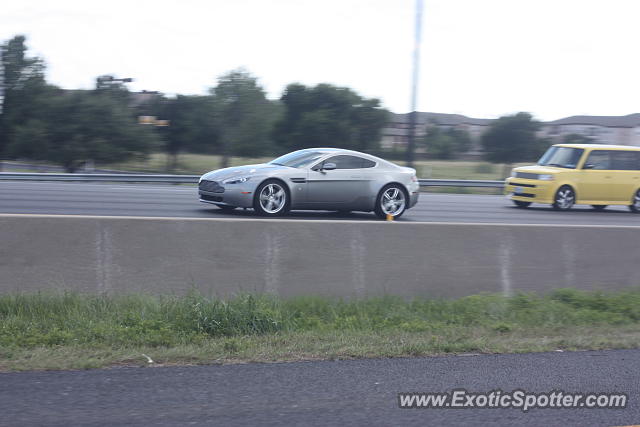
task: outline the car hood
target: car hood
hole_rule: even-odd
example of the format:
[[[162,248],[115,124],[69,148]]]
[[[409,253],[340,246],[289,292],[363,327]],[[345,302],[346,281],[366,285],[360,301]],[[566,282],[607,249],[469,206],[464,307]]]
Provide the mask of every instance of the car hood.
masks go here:
[[[564,171],[569,169],[558,167],[547,166],[533,165],[528,166],[523,166],[515,168],[514,171],[519,172],[531,173],[540,174],[553,174]]]
[[[202,175],[201,179],[216,181],[227,179],[232,177],[251,176],[255,176],[269,174],[277,170],[290,169],[290,168],[283,166],[268,164],[256,164],[254,165],[249,165],[225,168],[212,171]]]

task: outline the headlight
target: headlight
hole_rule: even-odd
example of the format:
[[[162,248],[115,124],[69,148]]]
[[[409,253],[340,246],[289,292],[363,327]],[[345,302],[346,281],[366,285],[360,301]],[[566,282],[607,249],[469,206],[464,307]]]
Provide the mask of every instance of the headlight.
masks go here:
[[[243,183],[249,180],[251,178],[249,177],[232,177],[234,178],[229,178],[222,181],[222,184],[234,184]]]
[[[554,179],[554,175],[548,174],[542,174],[538,175],[538,177],[539,180],[548,181],[553,181]]]

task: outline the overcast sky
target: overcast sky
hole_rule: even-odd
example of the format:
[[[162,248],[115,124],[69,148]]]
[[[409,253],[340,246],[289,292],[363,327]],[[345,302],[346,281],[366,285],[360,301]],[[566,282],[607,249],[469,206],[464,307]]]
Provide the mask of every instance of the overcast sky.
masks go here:
[[[409,112],[416,0],[105,0],[23,0],[4,2],[0,9],[0,41],[5,41],[17,34],[26,34],[30,53],[46,59],[48,82],[67,88],[92,88],[97,75],[106,74],[134,78],[131,90],[155,90],[170,94],[205,94],[221,74],[242,66],[258,78],[270,98],[279,98],[286,85],[293,82],[313,85],[324,82],[352,88],[363,96],[380,98],[384,107],[398,113]],[[526,110],[545,121],[572,115],[622,115],[640,112],[640,49],[640,0],[424,0],[423,28],[418,105],[420,111],[464,114],[472,117],[489,118]]]

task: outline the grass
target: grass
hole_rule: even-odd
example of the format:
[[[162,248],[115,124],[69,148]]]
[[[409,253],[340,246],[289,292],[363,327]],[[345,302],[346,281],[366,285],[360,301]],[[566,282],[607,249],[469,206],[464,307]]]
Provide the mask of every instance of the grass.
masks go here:
[[[563,289],[544,296],[521,294],[509,298],[496,295],[479,295],[453,300],[385,297],[349,301],[316,297],[307,297],[284,300],[268,296],[241,295],[229,300],[209,299],[197,294],[182,296],[95,296],[71,293],[55,294],[17,294],[0,296],[0,370],[45,369],[82,369],[121,365],[149,365],[146,354],[154,361],[152,365],[196,363],[260,362],[346,358],[414,356],[474,352],[489,353],[638,347],[640,343],[640,289],[612,293],[590,292]]]
[[[172,172],[179,174],[201,174],[221,167],[222,157],[217,155],[195,154],[185,153],[178,156],[177,168]],[[126,171],[139,172],[166,173],[168,157],[165,153],[154,153],[144,160],[134,160],[126,162],[110,164],[100,166],[109,169],[113,169]],[[273,157],[256,158],[250,158],[230,157],[230,166],[235,166],[267,162],[273,159]]]

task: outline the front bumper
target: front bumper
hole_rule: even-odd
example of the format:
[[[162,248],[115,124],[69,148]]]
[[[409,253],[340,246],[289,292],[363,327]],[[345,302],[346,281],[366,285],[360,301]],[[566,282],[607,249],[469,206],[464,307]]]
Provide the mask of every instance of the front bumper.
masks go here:
[[[554,181],[549,181],[515,178],[511,177],[505,181],[504,192],[511,200],[539,203],[553,203],[553,197],[556,185]]]
[[[254,187],[245,183],[243,184],[220,185],[215,191],[209,191],[202,189],[202,184],[199,189],[199,198],[200,202],[218,205],[248,208],[253,207]]]
[[[409,208],[411,208],[415,206],[417,204],[420,192],[418,191],[411,193],[410,198]]]

